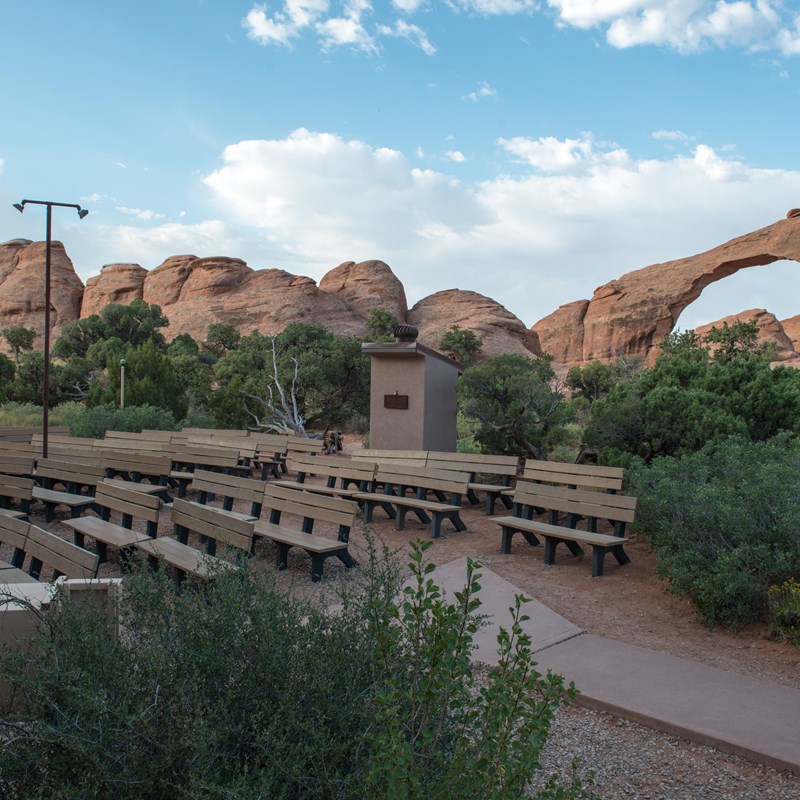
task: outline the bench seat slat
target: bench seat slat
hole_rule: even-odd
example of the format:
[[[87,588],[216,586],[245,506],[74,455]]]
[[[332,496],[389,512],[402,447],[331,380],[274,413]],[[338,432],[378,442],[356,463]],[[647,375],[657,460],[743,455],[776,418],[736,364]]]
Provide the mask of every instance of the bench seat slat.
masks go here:
[[[219,569],[237,569],[236,565],[206,554],[181,543],[170,537],[161,537],[155,540],[149,539],[136,543],[137,548],[148,555],[157,558],[162,555],[166,562],[183,572],[202,578],[207,578],[215,571]]]
[[[80,517],[75,519],[65,520],[64,524],[81,534],[89,536],[106,544],[121,548],[129,547],[140,541],[151,538],[147,534],[135,531],[117,524],[105,521],[97,517]]]

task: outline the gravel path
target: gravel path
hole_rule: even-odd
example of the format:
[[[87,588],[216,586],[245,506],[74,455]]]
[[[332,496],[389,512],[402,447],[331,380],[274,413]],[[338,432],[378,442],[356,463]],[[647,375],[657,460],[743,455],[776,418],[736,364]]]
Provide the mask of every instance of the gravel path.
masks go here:
[[[800,776],[751,763],[747,760],[661,733],[609,714],[575,706],[558,711],[543,756],[543,786],[545,776],[554,772],[567,774],[571,757],[579,757],[585,764],[579,771],[583,776],[591,770],[595,773],[594,791],[605,800],[800,800]]]

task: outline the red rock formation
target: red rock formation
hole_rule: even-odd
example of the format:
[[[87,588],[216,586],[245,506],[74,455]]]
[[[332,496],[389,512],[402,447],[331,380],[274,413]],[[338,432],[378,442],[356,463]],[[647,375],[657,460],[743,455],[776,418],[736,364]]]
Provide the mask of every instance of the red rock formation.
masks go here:
[[[773,343],[776,348],[777,361],[781,361],[796,358],[797,353],[791,339],[786,333],[782,325],[775,316],[764,309],[754,309],[734,314],[710,324],[696,327],[695,332],[701,335],[707,334],[713,327],[720,328],[726,323],[730,325],[738,321],[747,322],[755,321],[758,328],[759,341]]]
[[[292,321],[314,322],[342,335],[363,335],[364,325],[360,317],[349,310],[343,301],[335,295],[322,292],[311,278],[294,276],[282,270],[272,269],[253,271],[243,260],[223,257],[197,258],[193,256],[178,256],[168,259],[145,277],[143,298],[146,302],[159,304],[171,325],[164,332],[169,340],[181,333],[188,333],[199,341],[205,339],[209,323],[233,323],[244,335],[256,330],[265,334],[276,334]]]
[[[80,316],[85,318],[94,314],[99,314],[106,305],[113,303],[126,305],[137,299],[142,299],[144,282],[148,271],[139,265],[131,263],[116,263],[103,266],[99,275],[92,277],[88,279],[84,290]]]
[[[340,297],[350,310],[366,321],[374,308],[389,312],[401,323],[405,322],[408,310],[404,287],[394,274],[388,265],[381,261],[374,260],[357,263],[350,261],[341,264],[326,274],[319,283],[319,290]]]
[[[540,355],[538,337],[531,334],[520,320],[495,301],[475,292],[455,289],[436,293],[421,300],[408,312],[408,323],[419,328],[419,340],[431,348],[439,349],[442,337],[453,325],[473,331],[483,342],[482,357],[507,353],[517,353],[531,357]]]
[[[18,325],[35,329],[41,338],[44,330],[45,294],[45,243],[21,239],[15,239],[0,245],[0,328]],[[64,325],[78,318],[83,286],[61,242],[51,241],[51,338],[55,339]],[[38,338],[34,346],[41,348],[44,342]]]
[[[581,318],[577,304],[568,304],[534,325],[533,330],[539,333],[543,351],[569,354],[571,363],[585,363],[594,359],[609,360],[621,354],[648,357],[675,325],[682,311],[699,296],[705,287],[744,268],[770,264],[780,260],[800,260],[800,217],[792,216],[698,255],[666,263],[652,265],[627,274],[596,289]]]
[[[797,315],[781,321],[781,326],[786,334],[792,342],[795,350],[800,354],[800,315]]]

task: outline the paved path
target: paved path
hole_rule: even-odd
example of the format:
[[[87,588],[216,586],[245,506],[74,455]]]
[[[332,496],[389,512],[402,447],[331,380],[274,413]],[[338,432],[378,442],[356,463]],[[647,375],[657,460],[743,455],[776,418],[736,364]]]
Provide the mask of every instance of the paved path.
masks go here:
[[[524,607],[531,618],[524,626],[532,638],[537,660],[541,666],[562,674],[580,690],[578,702],[696,742],[741,755],[752,760],[800,773],[800,691],[652,650],[588,634],[535,600]],[[478,633],[476,660],[496,664],[496,637],[499,627],[511,624],[508,610],[520,590],[484,566],[481,570],[481,612],[490,617],[489,624]],[[466,562],[463,558],[438,567],[432,575],[447,593],[463,588]]]

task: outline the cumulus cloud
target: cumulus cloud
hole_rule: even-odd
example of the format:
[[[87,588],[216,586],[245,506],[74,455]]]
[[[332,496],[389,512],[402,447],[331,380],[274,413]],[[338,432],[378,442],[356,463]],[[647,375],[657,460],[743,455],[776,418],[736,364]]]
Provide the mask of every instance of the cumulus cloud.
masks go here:
[[[256,5],[247,14],[243,22],[249,37],[261,44],[274,43],[288,45],[307,28],[314,25],[317,21],[328,9],[328,0],[286,0],[281,11],[276,12],[271,18],[267,14],[267,7],[263,5]]]
[[[739,48],[755,51],[775,48],[788,56],[800,52],[800,34],[797,15],[791,15],[786,5],[778,0],[548,0],[548,5],[557,12],[560,24],[584,29],[605,28],[607,41],[614,47],[623,48],[649,44],[669,46],[679,51],[691,52],[710,46]]]
[[[515,137],[499,142],[510,161],[504,174],[475,185],[464,184],[444,172],[418,169],[401,152],[302,128],[284,139],[240,142],[225,148],[222,167],[205,177],[205,183],[234,218],[266,238],[280,255],[276,265],[318,278],[342,260],[384,259],[402,279],[411,303],[430,293],[453,287],[468,288],[496,298],[529,325],[554,310],[559,304],[590,296],[594,288],[630,270],[700,252],[781,218],[800,193],[800,172],[760,169],[722,155],[706,144],[698,144],[691,153],[662,160],[635,160],[620,146],[597,144],[589,133],[570,139]],[[728,308],[730,314],[748,307],[746,299]]]
[[[484,97],[497,97],[497,92],[488,82],[480,82],[477,89],[465,95],[463,99],[475,102]]]
[[[467,157],[461,151],[457,150],[450,150],[445,154],[445,158],[450,161],[458,163],[462,163],[467,161]]]

